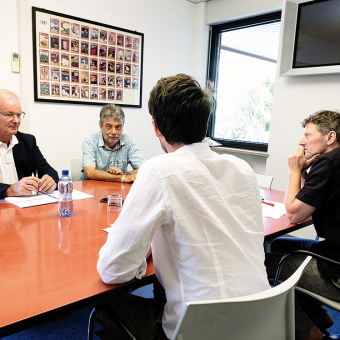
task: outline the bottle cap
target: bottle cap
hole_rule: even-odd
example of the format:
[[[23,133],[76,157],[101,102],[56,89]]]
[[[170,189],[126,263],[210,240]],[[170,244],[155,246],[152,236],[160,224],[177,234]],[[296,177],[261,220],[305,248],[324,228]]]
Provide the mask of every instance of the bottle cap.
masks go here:
[[[69,174],[69,170],[62,170],[62,176],[68,176]]]

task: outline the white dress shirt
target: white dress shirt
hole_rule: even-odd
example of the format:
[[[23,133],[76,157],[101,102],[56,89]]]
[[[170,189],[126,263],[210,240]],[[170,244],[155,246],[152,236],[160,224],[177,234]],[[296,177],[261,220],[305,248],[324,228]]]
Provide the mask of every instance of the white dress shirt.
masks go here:
[[[254,172],[245,161],[230,155],[220,155],[210,150],[207,144],[201,143],[183,146],[174,152],[153,158],[142,165],[126,200],[121,214],[110,230],[106,243],[100,251],[97,267],[104,283],[118,283],[141,277],[145,274],[146,263],[144,258],[151,244],[156,275],[166,292],[167,302],[165,306],[162,323],[165,334],[171,339],[186,301],[207,300],[241,296],[259,292],[270,288],[264,264],[264,253],[263,246],[264,236],[260,195]]]
[[[7,147],[7,144],[0,141],[0,183],[13,184],[17,182],[18,182],[18,177],[14,159],[13,156],[13,148],[17,143],[18,145],[18,141],[15,135],[14,134],[11,138],[9,145]]]

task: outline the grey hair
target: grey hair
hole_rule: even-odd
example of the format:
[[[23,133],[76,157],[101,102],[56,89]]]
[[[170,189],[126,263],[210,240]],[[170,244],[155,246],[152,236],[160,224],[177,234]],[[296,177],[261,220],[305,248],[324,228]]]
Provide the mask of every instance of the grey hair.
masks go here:
[[[120,106],[112,104],[108,104],[104,106],[103,107],[100,112],[100,122],[103,124],[106,118],[111,118],[115,120],[120,120],[122,119],[124,125],[125,119],[125,115],[123,111]]]
[[[18,99],[19,101],[19,97],[12,91],[5,89],[0,89],[0,97],[7,96],[5,95],[10,96],[12,96]]]

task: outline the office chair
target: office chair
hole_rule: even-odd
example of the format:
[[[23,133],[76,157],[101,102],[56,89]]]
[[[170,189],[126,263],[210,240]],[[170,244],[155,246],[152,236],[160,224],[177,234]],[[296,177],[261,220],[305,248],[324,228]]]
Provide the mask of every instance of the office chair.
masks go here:
[[[72,159],[70,160],[71,168],[71,177],[72,181],[78,181],[79,178],[81,174],[82,164],[82,159]]]
[[[320,259],[340,266],[340,262],[333,260],[315,253],[309,251],[301,250],[296,250],[289,253],[285,254],[280,261],[278,267],[276,275],[274,280],[273,287],[277,285],[279,278],[283,265],[289,257],[294,256],[302,255],[306,255],[309,257],[319,258]],[[340,312],[340,303],[326,298],[322,296],[309,291],[300,287],[296,286],[295,289],[316,299],[320,301],[324,305]],[[326,329],[320,329],[324,335],[328,337],[328,339],[340,339],[340,334],[334,334],[330,335]]]
[[[129,330],[122,320],[120,318],[118,314],[110,307],[104,303],[100,303],[96,305],[95,306],[92,310],[89,317],[88,328],[88,340],[93,340],[94,328],[94,323],[95,313],[99,311],[103,311],[110,316],[111,319],[114,320],[123,332],[123,334],[126,334],[129,338],[133,340],[137,340]],[[107,334],[107,338],[112,338],[108,333]]]
[[[256,174],[255,173],[258,184],[259,188],[260,187],[271,189],[271,187],[273,180],[274,177],[273,176],[269,176],[265,175]]]
[[[181,316],[172,339],[173,340],[204,340],[209,339],[220,340],[225,339],[242,340],[246,339],[259,340],[295,340],[294,299],[294,287],[300,278],[305,267],[312,258],[308,257],[290,278],[278,286],[259,293],[241,297],[215,300],[192,302],[187,302]],[[88,340],[93,340],[93,316],[96,310],[93,310],[89,319]],[[104,309],[115,321],[119,320],[119,317],[100,304],[97,309]],[[136,339],[127,329],[126,334],[129,334],[130,339]],[[126,328],[123,323],[118,321],[123,329]]]

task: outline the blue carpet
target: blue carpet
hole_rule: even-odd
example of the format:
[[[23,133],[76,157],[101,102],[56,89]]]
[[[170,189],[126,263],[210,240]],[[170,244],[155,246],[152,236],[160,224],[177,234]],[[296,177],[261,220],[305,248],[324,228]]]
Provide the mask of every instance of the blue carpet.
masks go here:
[[[49,322],[44,323],[38,326],[33,327],[4,338],[2,339],[11,340],[35,340],[39,339],[43,340],[70,340],[87,339],[87,324],[90,312],[89,308],[85,308],[76,312],[66,315],[62,317]]]
[[[328,311],[328,312],[332,317],[334,321],[334,325],[330,328],[328,330],[329,333],[332,334],[339,334],[340,336],[340,312],[338,312],[330,308],[326,307],[325,307]]]
[[[62,317],[25,330],[3,338],[3,340],[76,340],[87,339],[87,328],[90,311],[88,307]],[[146,298],[153,298],[153,285],[147,285],[136,290],[130,293]],[[101,325],[95,324],[95,332],[101,329]],[[98,337],[94,336],[94,339],[99,339]]]
[[[87,324],[90,312],[89,308],[85,308],[78,311],[46,323],[28,329],[4,338],[4,340],[76,340],[87,339]],[[327,308],[336,323],[328,330],[332,334],[340,334],[340,313]],[[152,284],[133,291],[132,294],[148,298],[153,298]],[[95,327],[95,331],[101,330],[100,326],[96,324]],[[94,335],[94,339],[98,340],[100,339]]]

